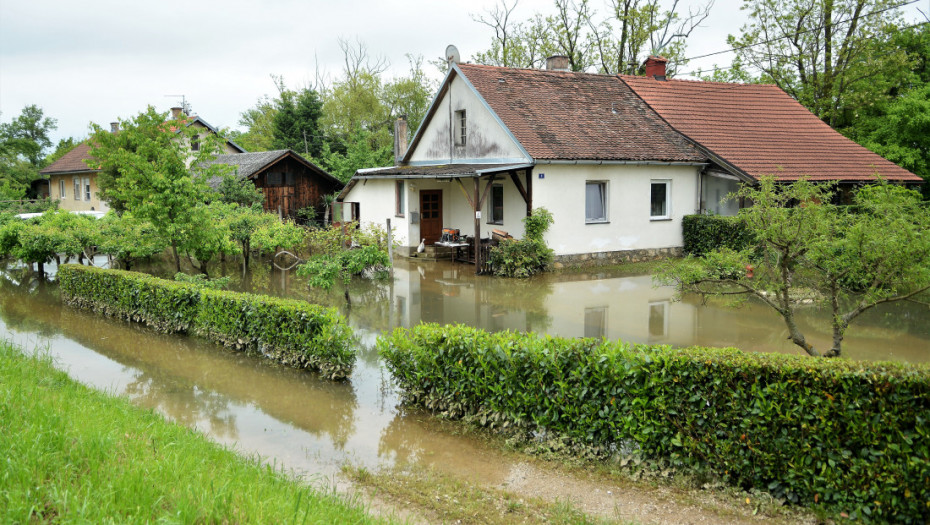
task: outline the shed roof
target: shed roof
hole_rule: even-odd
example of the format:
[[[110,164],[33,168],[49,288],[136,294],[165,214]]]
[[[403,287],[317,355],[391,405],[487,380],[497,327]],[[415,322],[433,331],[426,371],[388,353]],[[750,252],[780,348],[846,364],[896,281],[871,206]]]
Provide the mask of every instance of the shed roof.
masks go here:
[[[725,83],[682,80],[662,81],[647,77],[620,75],[619,79],[628,86],[672,127],[702,147],[714,160],[739,173],[756,178],[768,175],[784,180],[795,180],[804,177],[814,180],[873,180],[877,174],[888,180],[919,182],[921,178],[841,135],[775,85]]]
[[[239,178],[254,178],[286,157],[291,157],[315,172],[323,178],[341,187],[342,182],[299,154],[289,149],[245,153],[223,154],[216,157],[210,164],[223,164],[235,167],[235,172]],[[210,186],[217,187],[221,179],[214,177],[209,182]]]

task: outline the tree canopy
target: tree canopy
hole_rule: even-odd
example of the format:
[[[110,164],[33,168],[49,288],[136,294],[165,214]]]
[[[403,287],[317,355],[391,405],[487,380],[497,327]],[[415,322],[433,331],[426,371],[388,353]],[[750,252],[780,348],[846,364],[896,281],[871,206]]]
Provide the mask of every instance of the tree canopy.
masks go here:
[[[755,239],[746,249],[736,251],[724,248],[711,251],[699,258],[691,257],[664,265],[657,277],[658,282],[676,285],[680,291],[707,296],[738,297],[752,296],[773,309],[784,319],[791,341],[810,355],[840,356],[847,327],[860,315],[882,303],[930,299],[930,214],[918,192],[900,186],[883,183],[863,187],[855,194],[855,207],[830,205],[833,189],[831,183],[817,184],[802,179],[787,186],[777,184],[773,178],[764,178],[758,186],[743,186],[734,196],[752,200],[753,206],[740,210],[739,216]],[[806,303],[820,303],[831,310],[832,345],[824,351],[813,346],[796,321],[797,311]]]

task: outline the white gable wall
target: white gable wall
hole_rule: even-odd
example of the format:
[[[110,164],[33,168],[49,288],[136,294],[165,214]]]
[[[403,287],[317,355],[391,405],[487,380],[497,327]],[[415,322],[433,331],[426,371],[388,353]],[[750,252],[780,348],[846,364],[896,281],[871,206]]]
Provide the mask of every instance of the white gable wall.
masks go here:
[[[616,165],[590,165],[544,164],[534,168],[533,195],[533,208],[546,207],[556,219],[546,236],[547,243],[558,255],[565,255],[675,247],[682,247],[682,216],[696,213],[698,168],[693,166]],[[585,219],[585,189],[587,181],[603,181],[607,183],[607,204],[608,222],[588,224]],[[651,180],[667,180],[671,182],[670,210],[672,218],[665,220],[651,220],[650,215]]]
[[[515,140],[480,98],[460,75],[453,75],[450,86],[443,97],[437,101],[435,112],[420,131],[420,139],[410,157],[410,164],[426,164],[476,162],[525,162],[529,160]],[[455,111],[465,110],[467,131],[465,146],[455,146],[452,137],[452,122],[455,117]]]

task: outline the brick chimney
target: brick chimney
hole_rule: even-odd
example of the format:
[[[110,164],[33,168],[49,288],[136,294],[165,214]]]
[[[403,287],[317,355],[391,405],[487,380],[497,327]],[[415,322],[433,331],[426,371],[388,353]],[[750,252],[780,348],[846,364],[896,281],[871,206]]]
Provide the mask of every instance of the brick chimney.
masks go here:
[[[119,130],[119,122],[111,122],[111,133],[117,133]]]
[[[177,119],[181,117],[183,111],[181,107],[172,107],[171,110],[171,114],[173,119]]]
[[[569,57],[564,55],[554,55],[546,58],[546,69],[552,71],[570,71],[570,66]]]
[[[657,80],[666,80],[666,66],[668,61],[665,57],[650,55],[646,60],[644,64],[645,72],[645,76],[654,78]]]
[[[401,116],[395,120],[394,127],[394,151],[395,163],[400,163],[406,153],[408,147],[407,138],[407,125],[406,116]]]

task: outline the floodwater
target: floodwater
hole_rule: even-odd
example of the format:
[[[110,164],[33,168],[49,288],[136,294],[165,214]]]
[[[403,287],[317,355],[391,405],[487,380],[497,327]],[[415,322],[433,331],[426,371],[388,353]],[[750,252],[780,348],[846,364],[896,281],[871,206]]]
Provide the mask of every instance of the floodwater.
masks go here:
[[[86,384],[124,396],[185,425],[198,428],[217,441],[265,458],[304,475],[334,477],[345,462],[371,469],[411,462],[487,483],[503,483],[516,467],[512,461],[482,441],[441,430],[442,425],[424,413],[398,408],[399,397],[372,346],[378,334],[397,326],[411,326],[421,321],[475,325],[492,330],[531,330],[571,337],[588,336],[677,345],[736,346],[747,350],[796,353],[778,316],[755,303],[736,310],[721,304],[703,305],[692,297],[676,303],[670,288],[654,288],[650,276],[615,277],[605,274],[552,274],[524,281],[475,276],[471,266],[446,262],[398,260],[393,279],[352,283],[352,308],[344,306],[341,291],[321,292],[308,289],[305,281],[260,262],[245,276],[234,263],[213,272],[230,274],[232,288],[339,305],[360,337],[359,359],[350,381],[336,383],[225,349],[195,337],[162,335],[138,325],[62,306],[54,282],[41,282],[24,269],[8,269],[0,274],[0,332],[28,348],[48,348],[59,366]],[[850,330],[844,348],[847,358],[930,362],[930,309],[912,303],[880,308],[860,318]],[[817,345],[829,343],[828,315],[811,307],[800,321]],[[153,273],[170,274],[166,267],[150,267]]]

